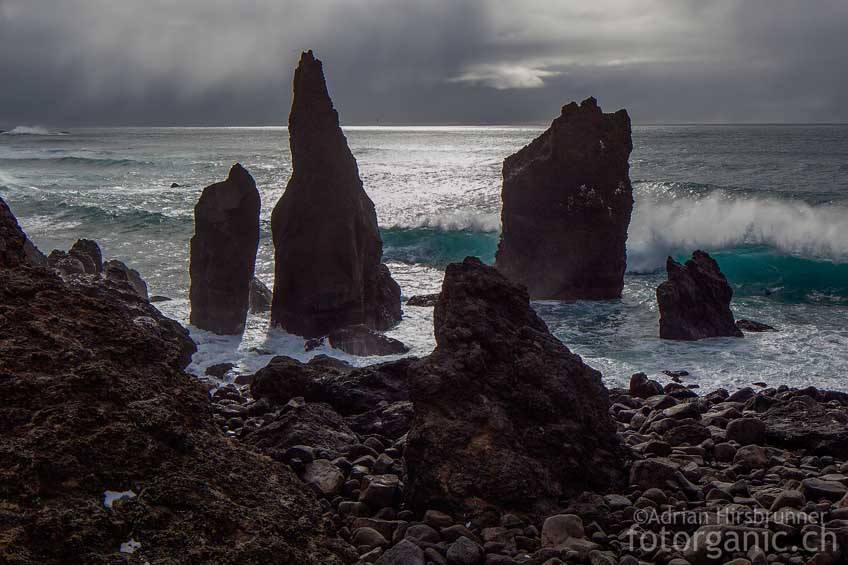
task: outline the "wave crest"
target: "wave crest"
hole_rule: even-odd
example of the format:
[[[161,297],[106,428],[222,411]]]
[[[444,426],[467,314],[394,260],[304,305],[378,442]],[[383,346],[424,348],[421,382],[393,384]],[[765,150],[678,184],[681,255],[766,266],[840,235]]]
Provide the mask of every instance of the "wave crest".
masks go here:
[[[11,130],[0,133],[0,135],[21,135],[44,136],[55,136],[68,135],[64,132],[53,131],[41,126],[26,126],[20,125]]]
[[[663,265],[667,256],[702,248],[712,251],[752,245],[764,245],[787,254],[843,263],[848,258],[848,209],[840,205],[813,206],[800,201],[731,196],[720,190],[701,197],[690,195],[675,197],[668,191],[659,198],[644,190],[638,192],[628,239],[628,271],[637,273],[655,271]]]
[[[398,222],[386,227],[386,229],[429,229],[443,231],[465,231],[490,233],[500,232],[500,215],[496,213],[489,213],[465,210],[465,211],[446,212],[431,216],[422,216],[413,220]]]

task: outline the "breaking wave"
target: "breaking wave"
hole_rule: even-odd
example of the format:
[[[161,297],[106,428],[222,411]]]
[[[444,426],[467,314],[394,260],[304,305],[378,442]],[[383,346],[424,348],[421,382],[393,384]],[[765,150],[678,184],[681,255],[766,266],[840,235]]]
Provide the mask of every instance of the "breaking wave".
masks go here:
[[[3,131],[0,135],[20,135],[43,136],[56,136],[67,135],[66,132],[53,131],[41,126],[26,126],[20,125],[8,131]]]

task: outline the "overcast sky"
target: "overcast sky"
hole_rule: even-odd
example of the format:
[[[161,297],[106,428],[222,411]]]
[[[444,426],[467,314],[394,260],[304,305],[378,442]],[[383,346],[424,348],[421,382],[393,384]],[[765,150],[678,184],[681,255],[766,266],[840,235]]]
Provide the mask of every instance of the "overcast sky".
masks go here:
[[[549,122],[564,103],[594,95],[606,111],[627,108],[635,122],[848,122],[848,0],[829,0],[346,0],[0,0],[0,128],[20,125],[283,125],[287,120],[293,69],[301,50],[310,48],[324,61],[330,92],[345,124],[504,124]]]

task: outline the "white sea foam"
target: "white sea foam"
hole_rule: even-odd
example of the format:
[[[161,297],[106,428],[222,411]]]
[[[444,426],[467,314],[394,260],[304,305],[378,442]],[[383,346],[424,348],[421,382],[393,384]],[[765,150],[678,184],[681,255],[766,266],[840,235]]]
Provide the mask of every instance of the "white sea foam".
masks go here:
[[[628,242],[628,271],[633,272],[650,272],[662,266],[666,257],[676,251],[689,251],[699,248],[714,250],[730,248],[742,245],[768,245],[786,253],[841,262],[848,259],[848,210],[839,205],[813,206],[799,201],[762,198],[748,198],[732,197],[722,192],[714,192],[702,197],[690,196],[673,198],[669,193],[660,198],[637,196]]]
[[[63,132],[53,131],[41,126],[26,126],[20,125],[8,131],[3,132],[1,135],[35,135],[50,136],[67,135]]]
[[[136,493],[130,490],[126,491],[112,491],[108,490],[104,492],[104,501],[103,503],[106,508],[112,508],[114,503],[119,500],[126,498],[136,498]]]
[[[461,231],[496,232],[500,230],[500,213],[491,213],[469,210],[458,210],[460,211],[447,212],[419,217],[415,219],[394,224],[389,228],[427,228],[445,231]]]

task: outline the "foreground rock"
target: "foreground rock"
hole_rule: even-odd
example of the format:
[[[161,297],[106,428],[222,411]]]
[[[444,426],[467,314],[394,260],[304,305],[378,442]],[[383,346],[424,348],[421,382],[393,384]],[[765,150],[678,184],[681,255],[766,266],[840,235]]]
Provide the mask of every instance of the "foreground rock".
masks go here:
[[[742,332],[736,325],[730,306],[733,292],[715,260],[705,252],[698,250],[693,253],[692,258],[682,265],[669,257],[666,265],[668,279],[657,288],[657,298],[660,316],[660,337],[664,339],[683,340],[696,340],[705,338],[726,336],[743,337]]]
[[[293,173],[285,191],[273,211],[272,220],[276,272],[271,322],[303,337],[319,337],[339,328],[360,324],[376,330],[386,330],[401,319],[400,288],[392,278],[387,267],[381,264],[382,246],[373,203],[363,189],[356,162],[339,125],[339,117],[328,94],[321,63],[309,52],[303,53],[294,78],[294,96],[289,121]]]
[[[26,262],[25,245],[28,239],[19,226],[12,212],[4,200],[0,197],[0,268],[12,268]]]
[[[232,167],[226,180],[206,187],[195,207],[195,234],[191,240],[190,285],[190,323],[196,327],[219,334],[238,334],[243,331],[248,311],[259,237],[260,196],[253,178],[239,163]]]
[[[0,491],[3,501],[3,518],[0,527],[0,563],[125,563],[129,556],[122,550],[134,549],[133,562],[169,563],[180,562],[320,564],[339,562],[322,547],[326,541],[316,499],[287,468],[225,439],[212,420],[208,394],[195,378],[182,372],[195,348],[185,330],[123,286],[104,279],[79,279],[66,283],[51,270],[20,265],[23,240],[8,215],[0,219],[0,230],[4,234],[3,267],[0,271],[0,396],[0,469]]]
[[[408,501],[415,509],[439,508],[473,516],[489,508],[540,514],[556,508],[562,498],[590,489],[602,491],[622,481],[622,464],[614,425],[608,414],[608,395],[598,372],[589,367],[550,334],[544,322],[532,311],[526,291],[472,257],[448,267],[434,317],[437,346],[433,354],[416,365],[410,382],[415,413],[405,452],[408,475]]]
[[[145,301],[149,300],[148,287],[138,271],[129,267],[124,262],[117,260],[110,260],[103,263],[103,274],[108,280],[123,284],[127,286],[140,298]]]
[[[503,166],[502,217],[502,232],[496,258],[497,268],[509,278],[526,286],[532,299],[611,299],[621,297],[626,261],[625,243],[633,205],[632,188],[629,176],[629,156],[632,150],[630,119],[625,109],[612,114],[603,114],[593,97],[578,105],[573,102],[563,107],[561,116],[554,120],[550,128],[522,150],[506,159]]]

